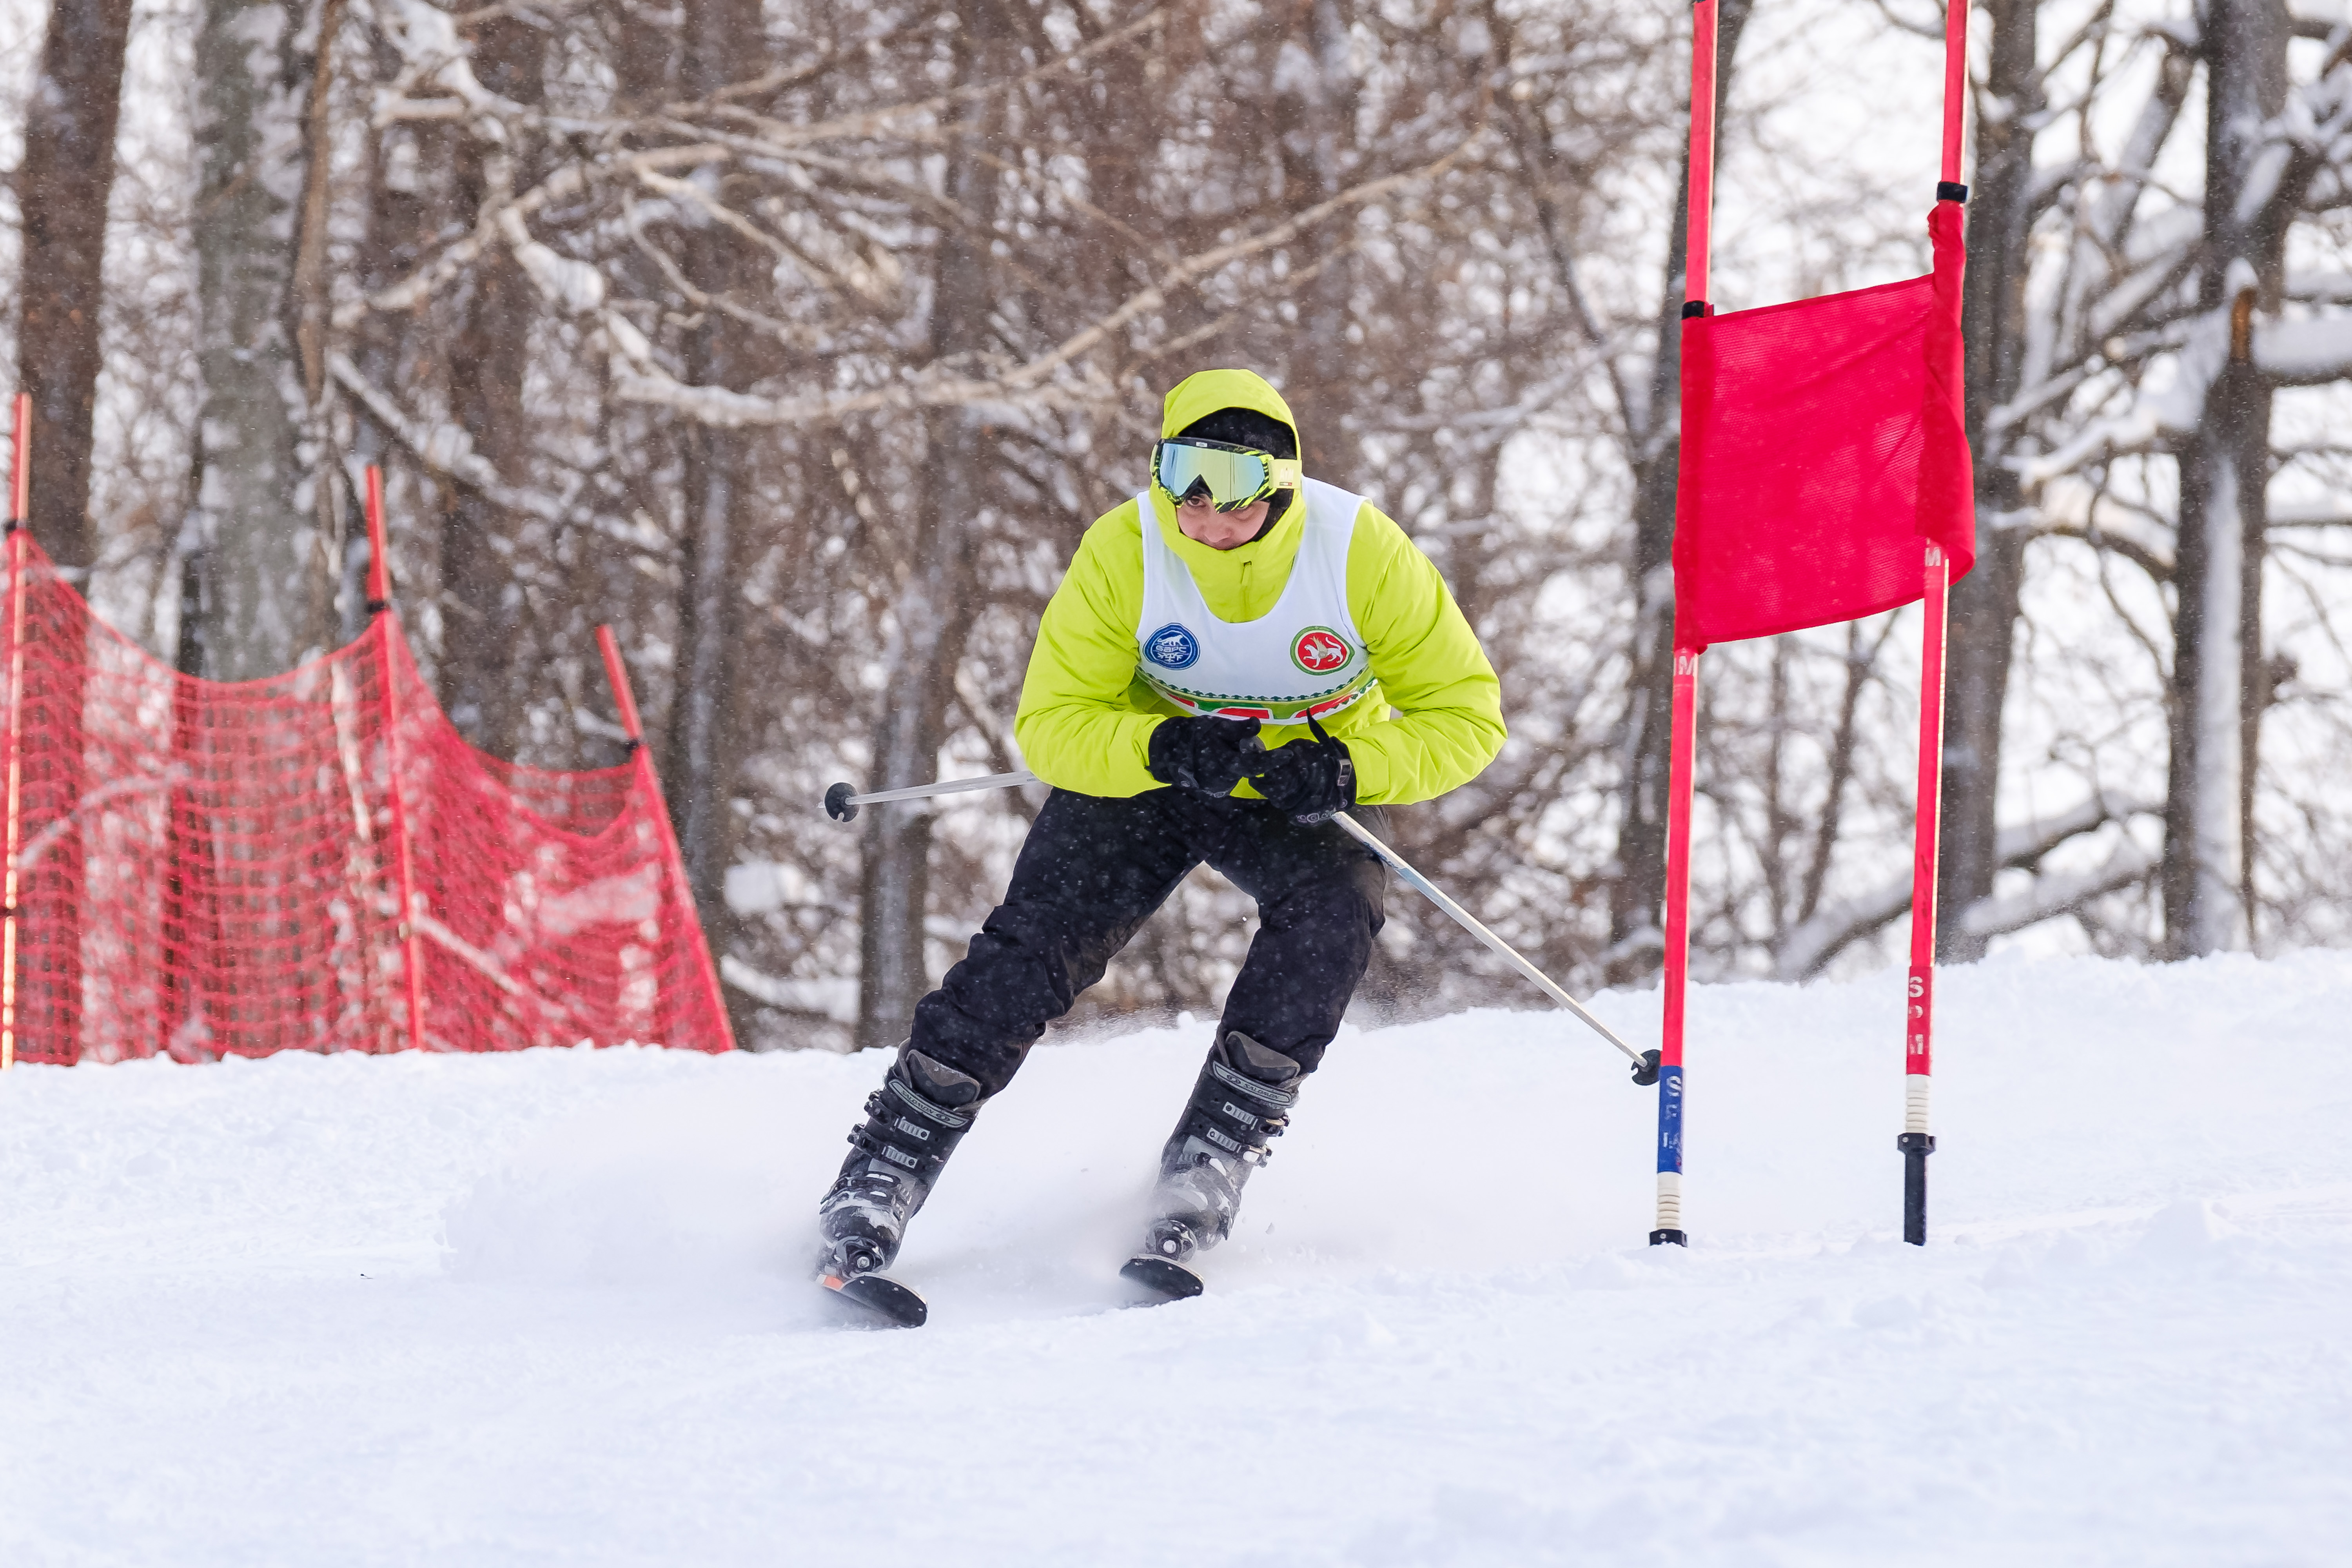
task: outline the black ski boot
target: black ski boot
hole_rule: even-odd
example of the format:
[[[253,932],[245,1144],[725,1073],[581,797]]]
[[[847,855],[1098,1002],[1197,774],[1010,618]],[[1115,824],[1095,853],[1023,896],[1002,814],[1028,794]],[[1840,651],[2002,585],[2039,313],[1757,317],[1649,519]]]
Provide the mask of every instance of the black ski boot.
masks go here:
[[[924,1322],[928,1308],[917,1293],[883,1276],[899,1251],[906,1225],[925,1201],[939,1172],[984,1102],[976,1079],[906,1046],[878,1090],[867,1098],[866,1121],[848,1135],[855,1150],[820,1205],[820,1221],[825,1249],[817,1272],[820,1285],[908,1327]]]
[[[1211,1051],[1181,1120],[1163,1151],[1146,1247],[1121,1269],[1123,1277],[1174,1298],[1200,1295],[1203,1283],[1185,1264],[1195,1252],[1212,1248],[1229,1236],[1249,1173],[1270,1157],[1269,1140],[1286,1131],[1300,1073],[1297,1062],[1233,1030]]]

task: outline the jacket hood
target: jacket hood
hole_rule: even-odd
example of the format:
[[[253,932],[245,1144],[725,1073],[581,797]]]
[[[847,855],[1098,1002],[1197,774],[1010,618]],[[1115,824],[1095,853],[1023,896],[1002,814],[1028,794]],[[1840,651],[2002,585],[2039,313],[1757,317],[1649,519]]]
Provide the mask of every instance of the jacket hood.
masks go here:
[[[1280,394],[1265,379],[1252,371],[1237,369],[1211,369],[1190,375],[1166,395],[1161,437],[1171,437],[1193,423],[1223,408],[1244,407],[1274,418],[1290,428],[1303,465],[1305,454],[1296,420]]]

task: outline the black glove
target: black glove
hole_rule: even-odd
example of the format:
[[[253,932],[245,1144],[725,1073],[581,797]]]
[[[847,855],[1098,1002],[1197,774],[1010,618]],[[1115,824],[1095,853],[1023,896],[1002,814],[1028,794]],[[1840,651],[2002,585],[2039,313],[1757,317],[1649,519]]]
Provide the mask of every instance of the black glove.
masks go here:
[[[1226,795],[1264,760],[1265,750],[1257,736],[1260,721],[1202,717],[1181,717],[1165,720],[1153,730],[1149,739],[1148,769],[1160,782],[1215,795]]]
[[[1318,824],[1356,805],[1356,779],[1351,757],[1344,742],[1328,736],[1310,715],[1307,721],[1315,740],[1292,742],[1265,752],[1262,765],[1249,775],[1253,784],[1269,803],[1301,825]]]

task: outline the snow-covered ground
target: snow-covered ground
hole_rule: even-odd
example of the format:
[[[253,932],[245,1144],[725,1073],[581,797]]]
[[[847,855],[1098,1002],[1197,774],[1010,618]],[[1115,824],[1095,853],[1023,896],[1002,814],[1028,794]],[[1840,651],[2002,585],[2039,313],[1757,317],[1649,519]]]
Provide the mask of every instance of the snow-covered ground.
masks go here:
[[[1130,1310],[1115,1277],[1154,1155],[1208,1038],[1208,1024],[1042,1047],[966,1143],[901,1260],[934,1310],[917,1332],[846,1328],[797,1271],[806,1218],[881,1059],[617,1051],[19,1069],[0,1081],[0,1553],[11,1563],[2043,1563],[2324,1564],[2352,1558],[2352,955],[2145,969],[2086,961],[1993,963],[1946,976],[1931,1247],[1898,1243],[1899,981],[1698,992],[1692,1051],[1688,1251],[1647,1248],[1653,1095],[1628,1087],[1613,1056],[1556,1015],[1487,1013],[1342,1037],[1195,1302]],[[1607,995],[1599,1010],[1637,1038],[1655,1037],[1654,997]]]

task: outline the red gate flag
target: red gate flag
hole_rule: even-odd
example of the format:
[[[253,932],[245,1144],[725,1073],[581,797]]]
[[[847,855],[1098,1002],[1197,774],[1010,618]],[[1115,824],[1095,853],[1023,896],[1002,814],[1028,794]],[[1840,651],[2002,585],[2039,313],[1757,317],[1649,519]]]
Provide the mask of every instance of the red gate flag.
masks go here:
[[[1674,551],[1678,647],[1691,649],[1865,616],[1920,599],[1922,544],[1940,544],[1958,577],[1973,564],[1973,476],[1963,421],[1964,371],[1960,323],[1965,253],[1960,204],[1943,199],[1928,218],[1935,266],[1928,275],[1894,284],[1682,322],[1682,451]]]

